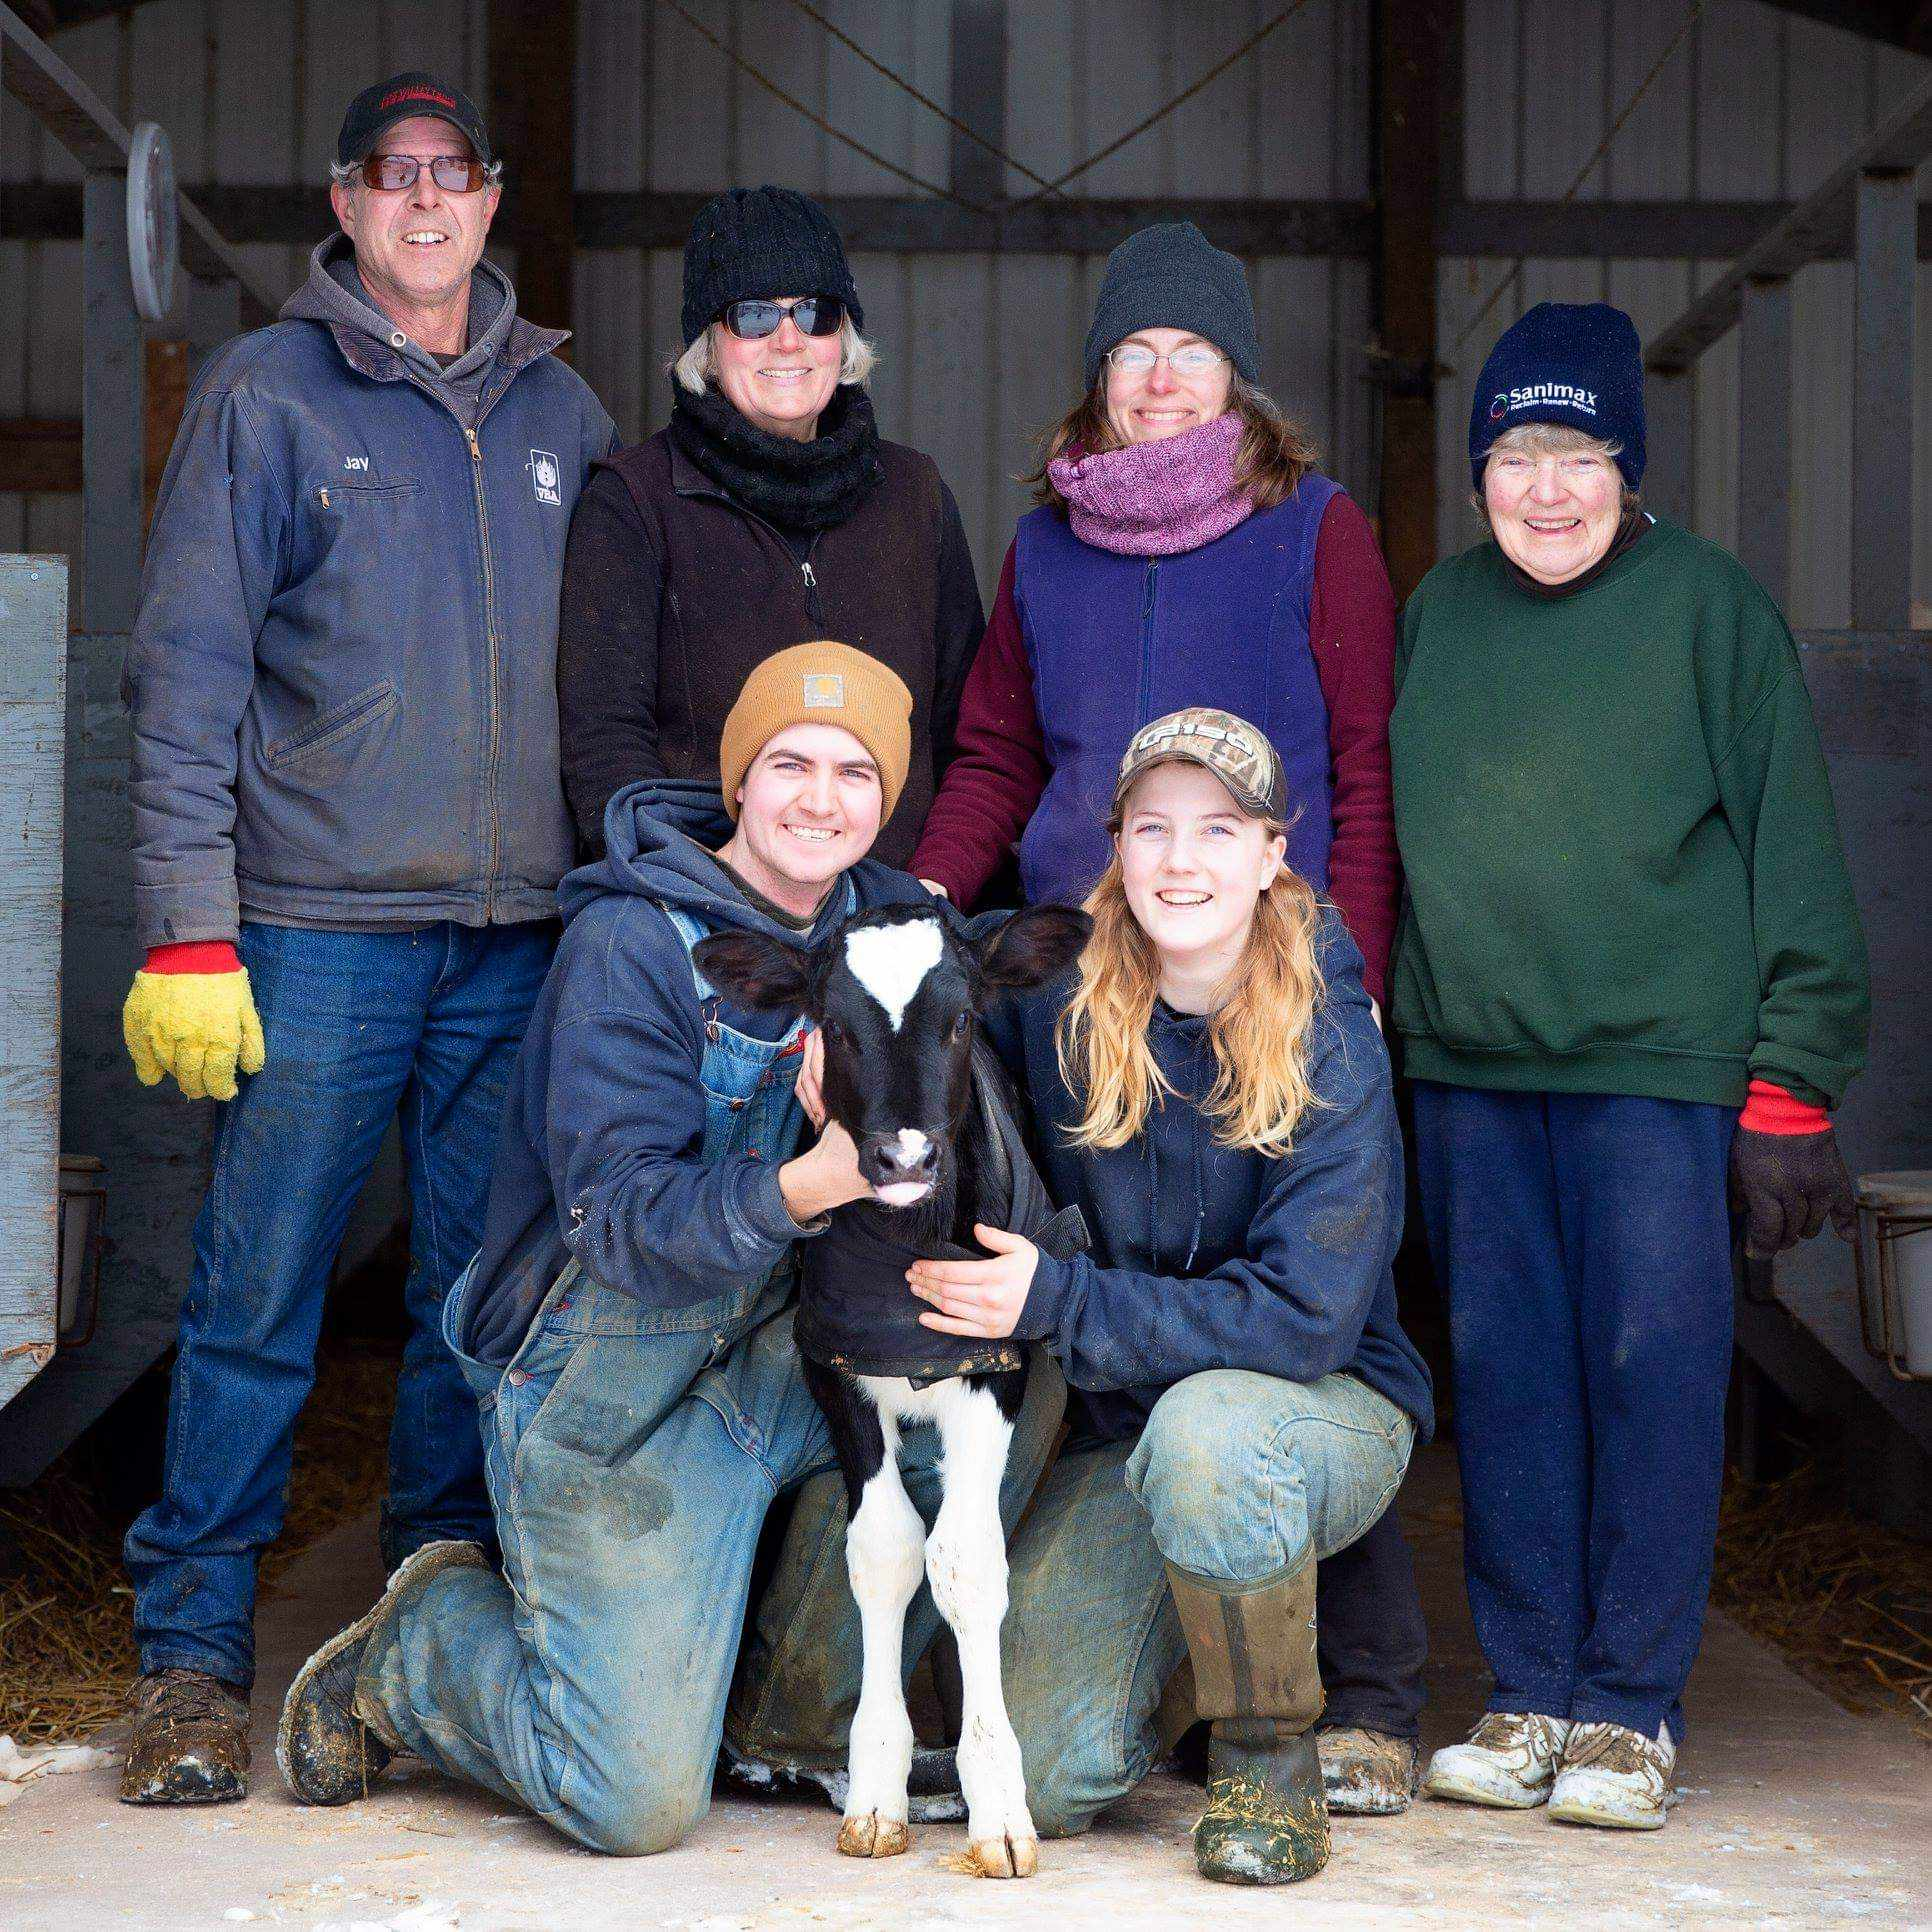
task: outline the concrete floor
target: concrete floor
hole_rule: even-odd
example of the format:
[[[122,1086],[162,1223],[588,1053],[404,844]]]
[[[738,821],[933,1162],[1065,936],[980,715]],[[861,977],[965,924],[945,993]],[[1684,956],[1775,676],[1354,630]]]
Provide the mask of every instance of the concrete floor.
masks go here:
[[[958,1875],[946,1862],[965,1847],[959,1825],[918,1827],[908,1856],[870,1865],[837,1856],[833,1814],[804,1804],[721,1799],[689,1845],[652,1861],[612,1861],[573,1849],[540,1824],[417,1766],[393,1775],[379,1795],[344,1811],[308,1811],[287,1801],[272,1764],[272,1728],[284,1685],[313,1644],[367,1607],[379,1585],[372,1523],[352,1525],[310,1553],[262,1611],[255,1796],[242,1806],[170,1813],[119,1806],[108,1770],[43,1779],[0,1815],[0,1925],[12,1932],[287,1924],[313,1932],[563,1932],[721,1932],[815,1926],[949,1932],[954,1928],[1257,1926],[1739,1925],[1932,1927],[1932,1755],[1897,1718],[1848,1716],[1725,1619],[1713,1615],[1688,1701],[1693,1736],[1678,1769],[1685,1800],[1661,1834],[1611,1835],[1553,1825],[1543,1817],[1421,1802],[1402,1818],[1336,1821],[1334,1861],[1320,1878],[1289,1893],[1207,1888],[1193,1873],[1186,1840],[1200,1794],[1174,1778],[1157,1777],[1082,1840],[1045,1845],[1035,1879],[1003,1886]],[[1463,1734],[1486,1687],[1462,1596],[1450,1457],[1436,1450],[1421,1459],[1404,1495],[1436,1643],[1425,1745]]]

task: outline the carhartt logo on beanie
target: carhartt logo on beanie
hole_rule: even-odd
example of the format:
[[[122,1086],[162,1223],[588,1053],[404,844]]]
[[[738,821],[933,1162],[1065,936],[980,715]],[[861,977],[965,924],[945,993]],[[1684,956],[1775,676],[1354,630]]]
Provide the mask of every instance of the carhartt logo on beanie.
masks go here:
[[[827,640],[798,644],[771,655],[749,675],[723,726],[720,750],[720,778],[726,810],[735,822],[740,814],[736,794],[751,763],[777,733],[795,724],[830,724],[848,730],[870,752],[879,769],[882,793],[881,826],[889,819],[904,786],[911,758],[911,693],[902,679],[887,665],[843,643]]]
[[[1544,303],[1535,305],[1503,334],[1485,362],[1472,402],[1469,448],[1474,487],[1481,490],[1484,464],[1492,444],[1507,431],[1529,423],[1559,424],[1622,446],[1616,461],[1629,487],[1638,488],[1645,465],[1645,419],[1641,344],[1631,317],[1613,305]]]

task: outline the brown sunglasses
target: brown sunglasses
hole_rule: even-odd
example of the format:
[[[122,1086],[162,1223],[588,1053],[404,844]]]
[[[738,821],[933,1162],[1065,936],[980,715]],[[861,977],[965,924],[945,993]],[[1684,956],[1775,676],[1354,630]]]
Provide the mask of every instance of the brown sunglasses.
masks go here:
[[[427,165],[435,185],[450,193],[472,193],[484,187],[492,180],[492,167],[471,158],[451,155],[420,157],[403,154],[383,154],[366,156],[359,169],[364,183],[372,189],[387,192],[407,190],[416,184],[423,165]]]

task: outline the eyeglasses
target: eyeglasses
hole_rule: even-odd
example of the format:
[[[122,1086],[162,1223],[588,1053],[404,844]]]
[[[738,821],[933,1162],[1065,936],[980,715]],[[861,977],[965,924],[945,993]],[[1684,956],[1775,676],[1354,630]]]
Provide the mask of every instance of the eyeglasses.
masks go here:
[[[1130,344],[1110,350],[1104,358],[1115,373],[1125,376],[1142,376],[1150,373],[1158,362],[1166,362],[1175,377],[1185,379],[1205,377],[1228,358],[1207,343],[1190,343],[1166,354],[1158,354],[1144,345]]]
[[[756,340],[774,335],[788,315],[799,332],[819,338],[837,333],[845,319],[845,307],[839,298],[823,296],[807,296],[788,303],[764,299],[744,299],[732,302],[721,311],[721,319],[732,334],[742,339]]]
[[[404,191],[416,185],[422,168],[427,165],[434,183],[448,193],[472,193],[493,181],[497,172],[495,164],[486,164],[471,158],[452,155],[421,157],[404,154],[371,154],[360,165],[361,178],[370,189],[386,192]]]

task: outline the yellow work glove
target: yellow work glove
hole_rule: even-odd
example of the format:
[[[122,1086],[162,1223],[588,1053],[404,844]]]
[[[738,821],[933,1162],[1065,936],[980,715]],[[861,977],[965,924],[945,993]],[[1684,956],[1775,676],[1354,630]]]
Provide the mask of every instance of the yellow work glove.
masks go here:
[[[156,1085],[164,1074],[173,1074],[185,1098],[235,1099],[237,1071],[254,1074],[264,1066],[264,1038],[245,967],[212,973],[137,972],[123,1010],[124,1037],[138,1077],[144,1085]]]

